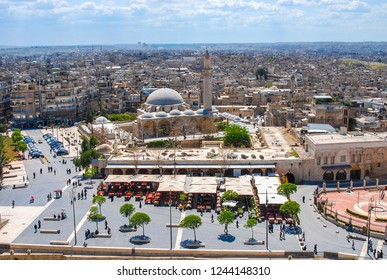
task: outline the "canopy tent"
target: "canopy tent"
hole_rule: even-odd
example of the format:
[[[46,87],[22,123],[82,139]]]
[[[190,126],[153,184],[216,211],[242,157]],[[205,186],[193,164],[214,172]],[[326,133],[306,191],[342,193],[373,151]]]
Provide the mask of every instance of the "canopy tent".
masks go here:
[[[106,183],[128,183],[130,180],[132,176],[133,175],[108,175],[106,179],[103,181]]]
[[[159,182],[161,177],[160,175],[154,174],[149,174],[151,175],[145,174],[138,174],[140,175],[132,176],[130,181],[133,182]]]
[[[213,193],[215,194],[217,190],[217,185],[190,185],[188,189],[186,189],[186,192],[191,193],[195,193],[208,194]]]
[[[186,180],[186,175],[163,175],[160,179],[159,187],[158,187],[157,191],[164,192],[172,191],[173,192],[184,192],[185,188]]]
[[[253,195],[251,182],[252,176],[248,175],[244,175],[246,176],[241,176],[237,178],[226,178],[225,183],[225,184],[221,186],[227,190],[231,190],[234,191],[240,195]]]
[[[280,184],[281,184],[280,179],[279,177],[257,176],[252,177],[254,178],[253,182],[257,188],[260,202],[260,204],[266,204],[266,194],[267,196],[268,204],[275,204],[279,205],[285,203],[287,200],[285,196],[278,193],[277,189]]]
[[[188,193],[216,193],[217,188],[218,184],[216,180],[216,177],[187,177],[185,192]]]

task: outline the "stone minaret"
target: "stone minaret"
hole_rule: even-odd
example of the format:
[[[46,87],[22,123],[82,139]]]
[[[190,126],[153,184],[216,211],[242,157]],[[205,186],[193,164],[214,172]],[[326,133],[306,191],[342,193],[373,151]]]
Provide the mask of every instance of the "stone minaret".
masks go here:
[[[211,63],[210,56],[208,50],[207,50],[205,54],[204,61],[204,67],[202,75],[203,77],[203,108],[205,112],[210,113],[211,113],[212,109],[212,86],[211,81],[212,77],[211,68]]]

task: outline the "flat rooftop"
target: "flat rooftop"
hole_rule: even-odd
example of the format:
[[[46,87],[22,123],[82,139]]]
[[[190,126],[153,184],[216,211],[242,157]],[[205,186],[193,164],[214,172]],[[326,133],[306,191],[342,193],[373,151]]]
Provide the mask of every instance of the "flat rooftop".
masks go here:
[[[361,143],[382,142],[387,141],[387,131],[382,133],[362,133],[356,134],[348,133],[344,135],[339,133],[321,134],[306,135],[305,137],[309,139],[313,143],[316,145],[323,144],[336,144],[357,143]]]

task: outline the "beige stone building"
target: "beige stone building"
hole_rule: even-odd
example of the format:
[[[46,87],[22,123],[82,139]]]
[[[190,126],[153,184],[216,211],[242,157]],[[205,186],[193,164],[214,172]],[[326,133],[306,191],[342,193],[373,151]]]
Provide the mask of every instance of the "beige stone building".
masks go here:
[[[310,180],[315,181],[361,180],[371,178],[386,178],[386,174],[385,169],[387,165],[387,133],[342,133],[329,133],[323,134],[305,135],[305,141],[304,146],[305,150],[314,160],[313,165],[309,166]]]

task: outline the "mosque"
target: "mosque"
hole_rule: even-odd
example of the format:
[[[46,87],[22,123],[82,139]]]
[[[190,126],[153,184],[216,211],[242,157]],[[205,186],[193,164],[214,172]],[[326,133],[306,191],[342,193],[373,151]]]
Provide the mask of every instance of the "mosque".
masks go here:
[[[204,59],[204,68],[202,73],[203,81],[203,107],[195,111],[191,110],[189,104],[186,103],[179,92],[169,88],[164,88],[158,89],[151,93],[141,108],[137,110],[138,117],[133,132],[134,136],[139,139],[143,139],[163,137],[169,137],[184,136],[197,133],[210,133],[213,128],[213,113],[217,111],[212,105],[212,96],[211,81],[212,77],[211,68],[211,62],[209,54],[207,50]]]

